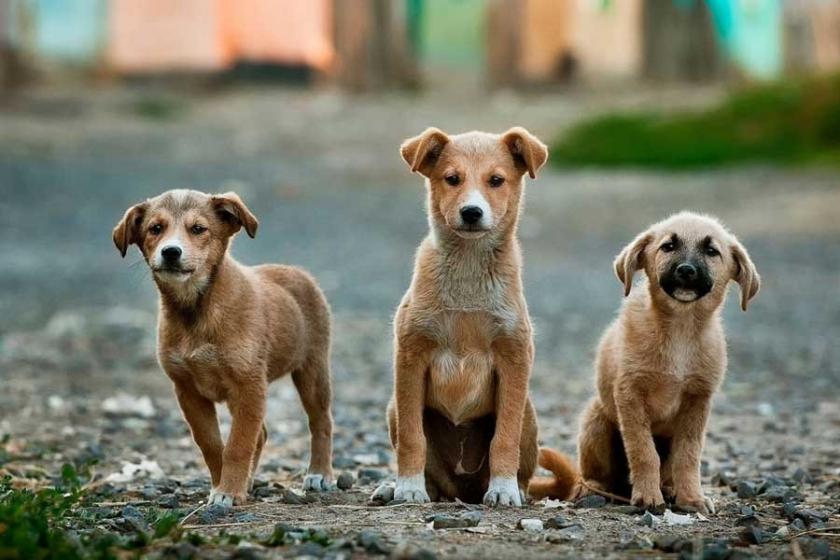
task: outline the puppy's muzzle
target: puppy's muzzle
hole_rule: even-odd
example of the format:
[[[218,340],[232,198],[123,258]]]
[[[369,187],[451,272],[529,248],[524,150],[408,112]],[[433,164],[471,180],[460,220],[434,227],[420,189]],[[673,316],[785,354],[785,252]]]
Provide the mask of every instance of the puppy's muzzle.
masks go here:
[[[465,206],[460,209],[460,214],[463,224],[467,226],[474,226],[480,223],[484,214],[483,210],[477,206]]]
[[[706,269],[692,262],[683,262],[675,265],[662,278],[660,284],[663,290],[671,297],[685,303],[698,300],[710,292],[713,286],[713,282]]]

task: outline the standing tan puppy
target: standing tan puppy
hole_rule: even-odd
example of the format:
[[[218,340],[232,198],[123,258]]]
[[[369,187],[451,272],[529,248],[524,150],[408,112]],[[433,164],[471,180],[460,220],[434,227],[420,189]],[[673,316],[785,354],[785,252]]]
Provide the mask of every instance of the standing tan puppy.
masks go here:
[[[619,315],[601,339],[596,357],[597,393],[583,414],[578,445],[581,478],[576,493],[607,492],[629,495],[634,505],[657,510],[665,505],[663,491],[675,499],[677,507],[706,513],[714,509],[701,490],[700,462],[712,396],[722,382],[727,365],[726,345],[720,314],[730,279],[740,284],[742,310],[759,291],[760,278],[745,248],[716,219],[684,211],[650,227],[629,244],[615,260],[615,272],[624,286],[626,300]],[[540,490],[560,498],[575,493],[566,475],[563,483]],[[542,449],[539,462],[550,469],[561,458],[554,451]],[[644,269],[647,281],[630,292],[635,271]]]
[[[113,232],[113,239],[123,258],[129,246],[136,243],[150,268],[160,294],[158,334],[158,358],[173,383],[179,404],[210,471],[212,484],[209,502],[228,506],[245,502],[267,435],[264,423],[268,383],[290,372],[308,417],[311,436],[311,461],[303,489],[322,491],[331,486],[332,423],[329,364],[330,318],[328,304],[313,278],[301,269],[282,265],[242,266],[228,254],[231,237],[243,227],[251,238],[256,234],[258,221],[236,194],[211,195],[189,190],[173,190],[129,208]],[[228,443],[222,442],[215,409],[215,402],[226,402],[233,418]]]
[[[526,130],[516,127],[501,135],[476,132],[450,136],[433,127],[402,144],[400,153],[413,172],[419,172],[426,178],[430,232],[418,250],[412,282],[395,315],[395,392],[388,409],[389,432],[399,465],[394,499],[412,502],[458,498],[465,501],[520,506],[537,459],[537,424],[527,390],[533,358],[532,330],[521,282],[522,259],[516,233],[525,174],[533,178],[547,159],[547,148]]]

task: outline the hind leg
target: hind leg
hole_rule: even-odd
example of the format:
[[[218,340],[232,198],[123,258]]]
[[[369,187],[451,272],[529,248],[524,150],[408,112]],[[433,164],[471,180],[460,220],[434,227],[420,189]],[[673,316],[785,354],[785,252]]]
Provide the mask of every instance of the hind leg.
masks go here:
[[[302,404],[308,417],[310,436],[310,465],[304,480],[304,490],[323,491],[332,488],[332,434],[333,422],[331,412],[331,386],[328,361],[326,357],[319,357],[291,375],[299,393]]]
[[[267,427],[265,423],[263,423],[262,429],[260,434],[252,461],[251,475],[249,483],[249,492],[253,489],[254,480],[258,469],[261,456],[265,444],[267,440]]]
[[[520,447],[520,457],[519,470],[517,476],[520,489],[521,498],[524,503],[529,481],[533,476],[536,469],[538,458],[538,427],[536,415],[532,402],[529,397],[527,402],[524,414]]]
[[[578,497],[592,493],[591,489],[608,492],[613,490],[612,486],[618,474],[615,467],[618,459],[615,455],[614,443],[618,430],[617,426],[604,414],[601,403],[594,397],[589,403],[582,416],[578,446],[578,454],[583,485],[577,490]]]

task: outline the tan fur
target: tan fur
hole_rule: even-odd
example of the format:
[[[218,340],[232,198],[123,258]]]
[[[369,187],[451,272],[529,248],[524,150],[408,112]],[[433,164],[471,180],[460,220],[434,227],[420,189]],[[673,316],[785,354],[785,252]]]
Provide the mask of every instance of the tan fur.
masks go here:
[[[701,490],[700,461],[711,398],[722,382],[726,367],[726,346],[720,315],[730,279],[740,283],[742,309],[759,291],[760,278],[744,247],[714,219],[684,211],[650,227],[629,244],[615,260],[615,271],[628,296],[616,321],[607,329],[600,342],[596,357],[597,393],[582,416],[578,450],[582,481],[579,495],[596,489],[630,496],[632,504],[650,509],[664,506],[664,493],[674,495],[677,506],[707,512],[712,508]],[[675,235],[687,252],[702,243],[711,243],[720,254],[700,256],[714,283],[709,294],[689,303],[678,301],[660,287],[660,279],[680,255],[662,250],[662,245]],[[645,270],[646,281],[631,290],[633,275],[639,269]]]
[[[290,372],[310,421],[311,457],[309,472],[328,481],[331,477],[332,418],[330,408],[331,394],[329,369],[330,315],[328,304],[313,278],[301,269],[280,265],[242,266],[227,252],[231,237],[243,226],[253,238],[259,223],[236,194],[209,195],[195,191],[178,190],[165,193],[130,208],[113,232],[114,241],[123,257],[131,244],[137,244],[150,267],[160,294],[158,333],[158,356],[161,365],[173,383],[178,402],[210,471],[214,496],[236,503],[244,502],[267,436],[264,423],[268,383]],[[183,248],[182,268],[192,271],[188,274],[170,273],[160,264],[158,248],[176,242]],[[227,402],[233,421],[227,444],[222,442],[215,410],[216,402]]]
[[[398,474],[397,493],[400,498],[401,480],[425,475],[425,487],[432,499],[454,499],[506,503],[487,489],[489,479],[506,477],[524,491],[536,465],[536,420],[527,391],[533,356],[532,330],[521,282],[521,255],[516,233],[525,173],[533,177],[548,157],[545,146],[523,129],[515,128],[502,135],[474,132],[450,137],[436,128],[404,142],[400,151],[410,168],[426,176],[430,233],[418,249],[412,282],[397,311],[395,321],[395,393],[389,408],[389,431],[397,454]],[[483,231],[463,231],[459,222],[460,209],[471,200],[480,200],[489,210],[490,220]],[[456,186],[447,183],[446,177],[455,174],[462,180]],[[494,175],[505,179],[500,187],[489,186]],[[412,501],[425,501],[421,492],[405,496]]]

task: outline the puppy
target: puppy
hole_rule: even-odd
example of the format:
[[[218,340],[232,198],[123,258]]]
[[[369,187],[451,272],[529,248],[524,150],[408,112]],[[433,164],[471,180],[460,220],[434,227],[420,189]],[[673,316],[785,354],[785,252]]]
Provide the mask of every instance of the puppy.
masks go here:
[[[521,282],[522,259],[516,232],[526,174],[534,178],[547,159],[547,148],[526,130],[516,127],[500,135],[476,132],[450,136],[437,129],[431,128],[401,144],[401,155],[412,171],[423,174],[428,191],[428,215],[430,231],[417,252],[412,282],[395,316],[395,391],[387,412],[390,436],[397,455],[398,474],[394,499],[418,502],[455,498],[492,505],[520,505],[537,460],[537,423],[527,389],[533,360],[532,330]]]
[[[653,510],[664,507],[663,489],[683,509],[709,513],[714,507],[701,491],[700,462],[711,399],[723,380],[727,362],[726,347],[720,314],[730,279],[740,284],[742,310],[759,291],[760,277],[745,248],[716,219],[684,211],[650,227],[626,247],[614,261],[615,271],[628,297],[616,319],[602,337],[596,354],[597,395],[592,399],[582,417],[578,446],[580,472],[576,491],[564,470],[555,466],[563,458],[550,450],[540,450],[540,464],[563,473],[563,482],[539,490],[561,498],[574,494],[609,492],[629,496],[632,504]],[[646,282],[631,291],[634,273],[641,268],[646,273]]]
[[[189,190],[172,190],[129,208],[113,231],[113,241],[124,258],[129,245],[137,245],[151,270],[160,295],[158,334],[158,359],[173,383],[179,405],[210,471],[212,486],[208,503],[228,506],[245,502],[268,433],[264,424],[268,383],[290,372],[309,420],[311,439],[311,460],[303,489],[321,491],[331,486],[332,425],[329,362],[330,340],[330,310],[313,277],[298,268],[278,265],[242,266],[230,256],[228,249],[232,236],[242,228],[253,238],[259,222],[235,193],[211,195]],[[227,402],[233,420],[228,441],[223,445],[215,410],[215,402]]]

